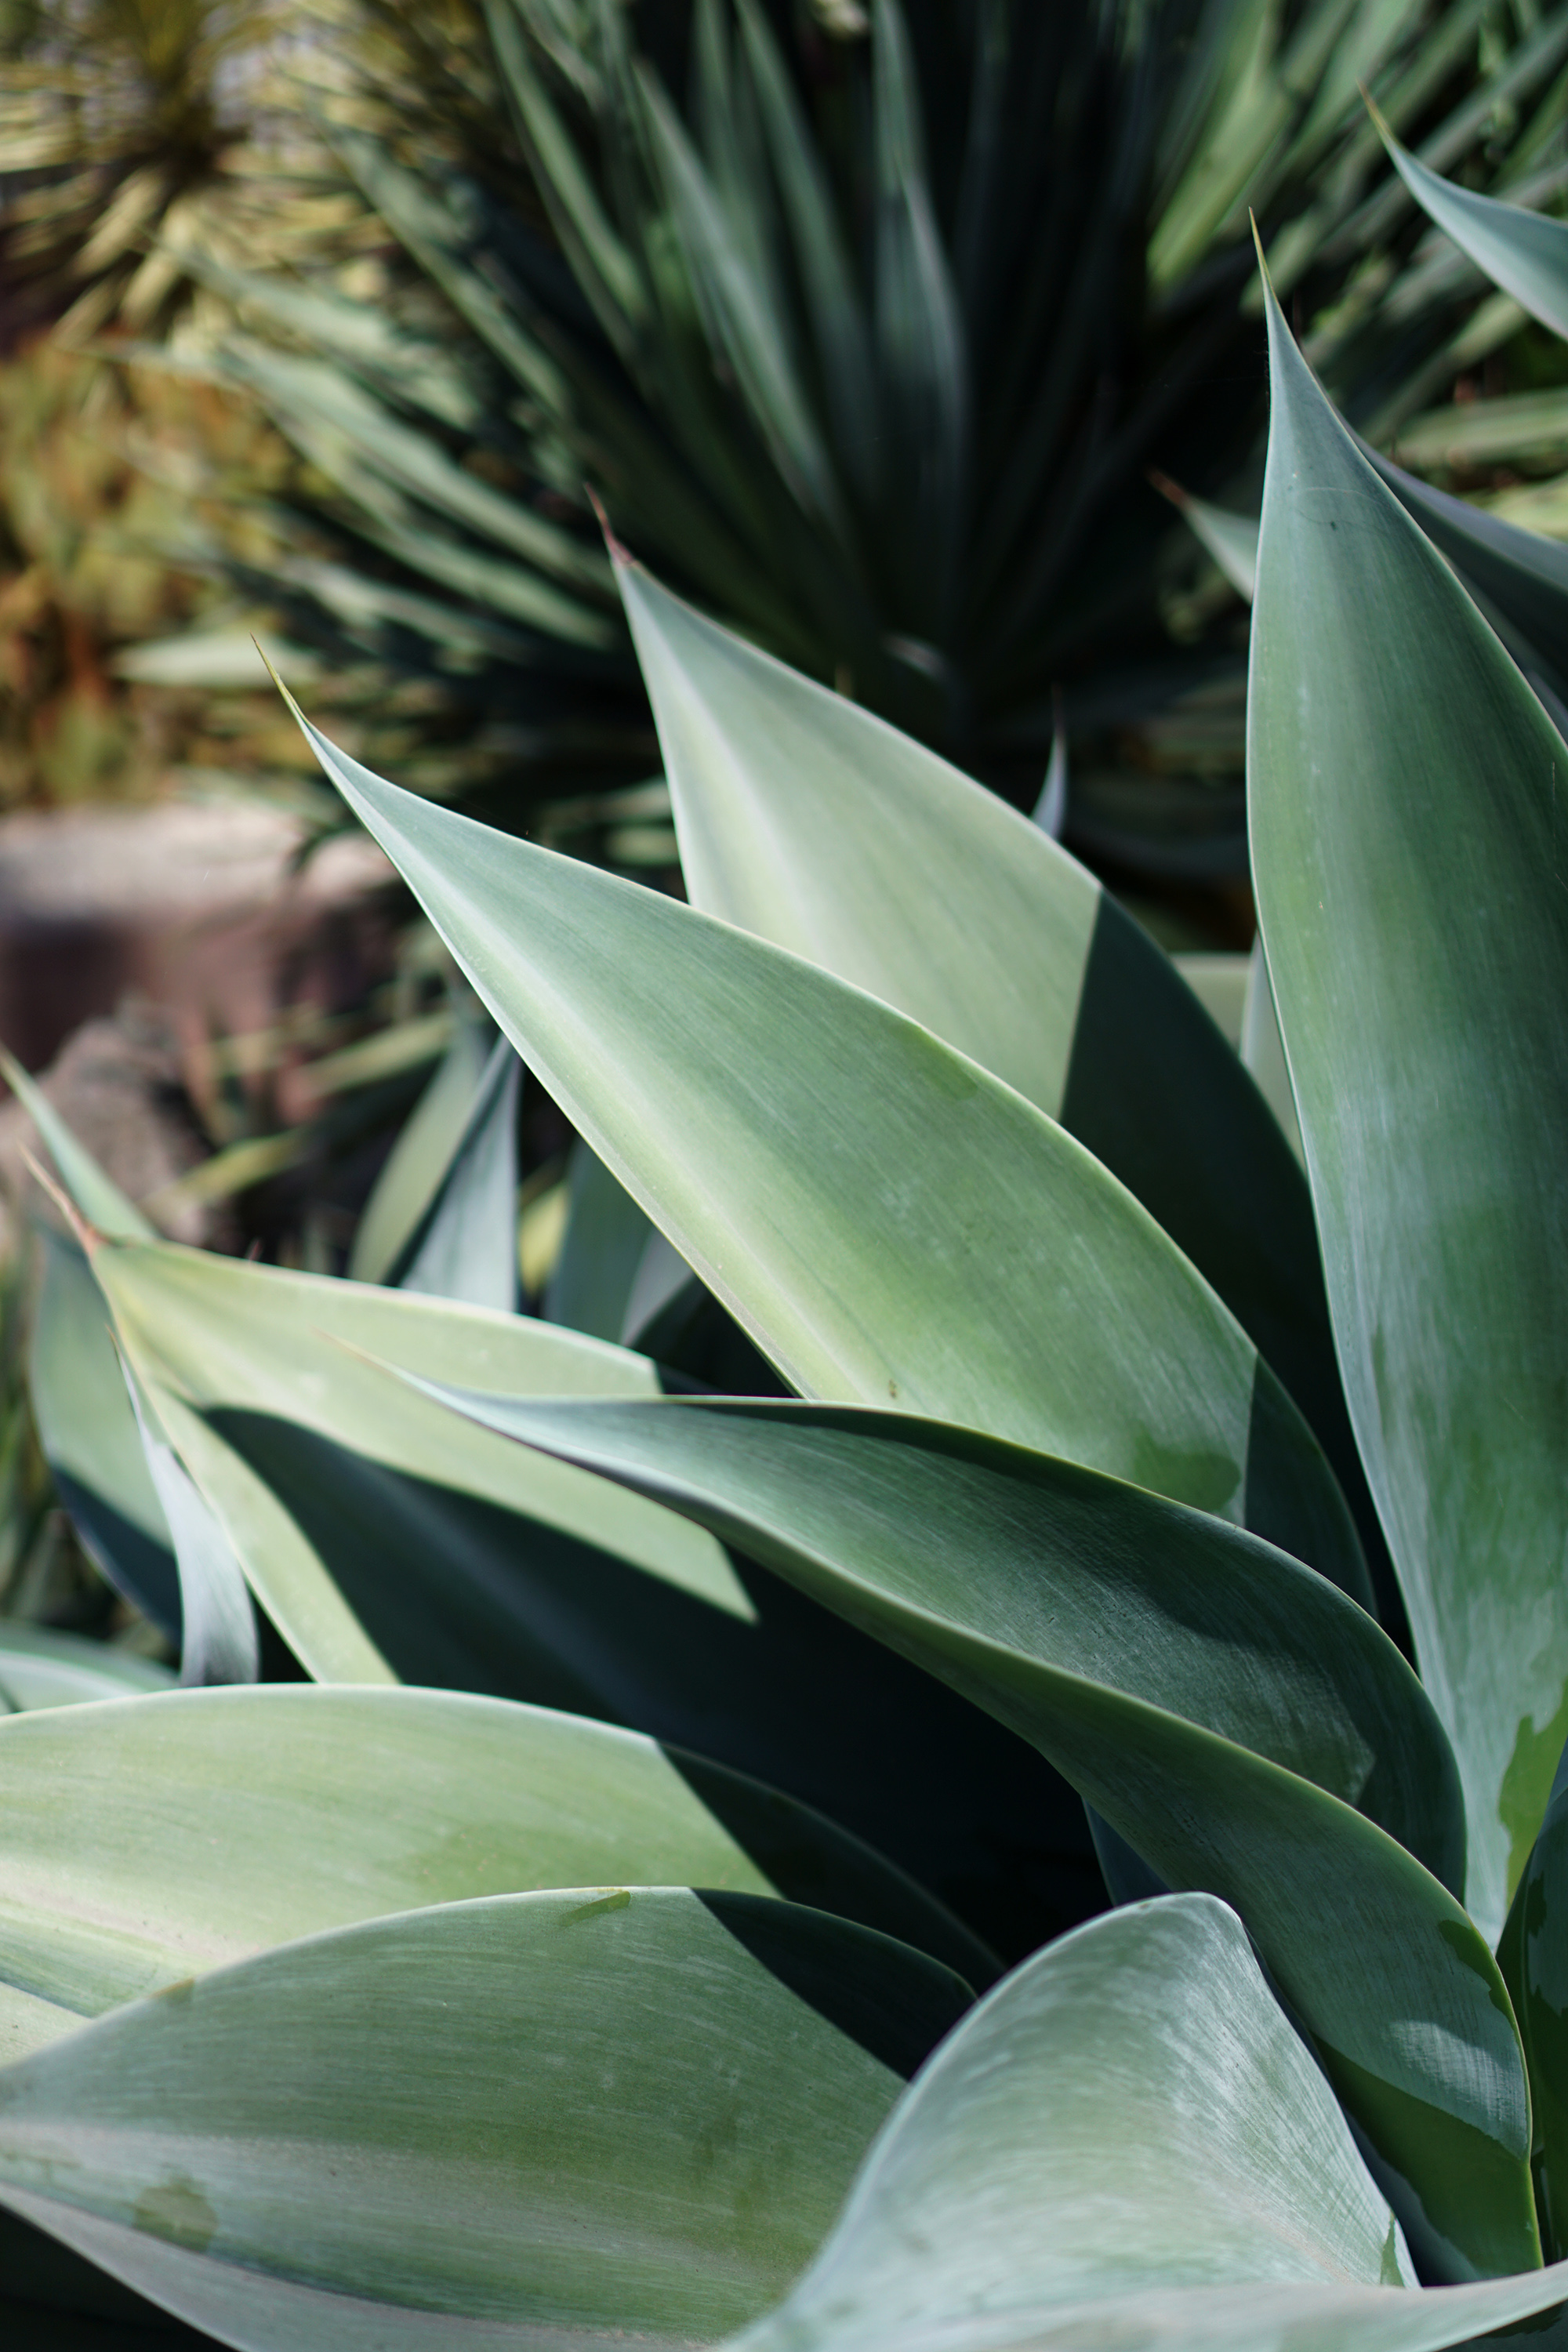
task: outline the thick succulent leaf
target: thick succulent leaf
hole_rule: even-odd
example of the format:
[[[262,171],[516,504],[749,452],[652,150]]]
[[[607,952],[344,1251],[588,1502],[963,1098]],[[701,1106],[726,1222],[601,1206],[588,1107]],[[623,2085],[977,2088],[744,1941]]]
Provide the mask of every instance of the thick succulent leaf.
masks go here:
[[[994,1077],[892,1010],[807,963],[644,888],[479,825],[385,783],[303,724],[326,772],[398,865],[496,1017],[595,1150],[797,1390],[911,1406],[1077,1458],[1245,1522],[1368,1598],[1365,1569],[1343,1499],[1301,1418],[1232,1317],[1154,1223],[1075,1140]]]
[[[18,1715],[104,1699],[168,1691],[174,1679],[168,1668],[114,1645],[9,1619],[0,1621],[0,1714],[7,1709]]]
[[[1545,664],[1548,684],[1560,687],[1568,671],[1568,548],[1416,479],[1362,442],[1362,453],[1432,541],[1458,566],[1468,584],[1480,593],[1492,611],[1523,640],[1525,650],[1510,646],[1528,677],[1535,667],[1531,653]]]
[[[182,1622],[181,1681],[184,1685],[256,1682],[259,1673],[259,1637],[255,1613],[242,1566],[220,1522],[156,1427],[151,1405],[140,1393],[134,1375],[126,1366],[125,1379],[146,1461],[174,1548],[179,1580]]]
[[[326,1680],[403,1680],[489,1692],[624,1721],[745,1769],[826,1810],[894,1856],[1007,1953],[1020,1953],[1099,1906],[1100,1881],[1077,1799],[1046,1765],[986,1717],[747,1561],[731,1561],[708,1535],[634,1496],[531,1458],[500,1438],[458,1428],[445,1410],[391,1383],[364,1352],[430,1375],[517,1392],[657,1394],[658,1379],[647,1357],[594,1344],[543,1324],[164,1247],[151,1255],[98,1253],[132,1355],[184,1458],[221,1517],[271,1615],[309,1669]]]
[[[517,1129],[522,1067],[506,1039],[497,1037],[435,1198],[393,1268],[391,1277],[402,1289],[510,1313],[518,1307],[517,1201],[519,1180]]]
[[[573,1149],[569,1171],[569,1213],[561,1251],[545,1293],[542,1311],[551,1320],[597,1338],[620,1342],[639,1270],[652,1231],[646,1214],[588,1145],[579,1140]]]
[[[1367,1814],[1456,1890],[1464,1879],[1464,1824],[1458,1780],[1447,1738],[1415,1675],[1371,1618],[1316,1573],[1234,1527],[1076,1465],[931,1421],[847,1408],[699,1398],[615,1405],[572,1405],[420,1384],[466,1417],[656,1495],[794,1578],[842,1574],[1061,1672],[1103,1682],[1268,1757]]]
[[[271,1686],[182,1693],[0,1721],[0,1768],[11,1798],[0,1832],[0,2053],[7,2061],[121,2003],[299,1937],[423,1906],[567,1885],[679,1880],[802,1901],[910,1941],[970,1977],[990,1981],[995,1964],[947,1914],[857,1839],[760,1783],[626,1731],[560,1714],[452,1692]]]
[[[1299,1160],[1305,1159],[1261,932],[1258,932],[1250,953],[1239,1050]]]
[[[489,1024],[477,1020],[458,1021],[447,1052],[404,1126],[369,1197],[355,1231],[347,1270],[351,1279],[366,1282],[392,1282],[432,1209],[461,1144],[489,1057]]]
[[[968,2004],[960,1980],[898,1943],[816,1912],[738,1894],[583,1888],[440,1906],[307,1939],[122,2009],[7,2069],[0,2084],[0,2197],[134,2289],[249,2352],[422,2341],[484,2344],[591,2343],[617,2328],[662,2341],[708,2340],[759,2315],[809,2260],[903,2081]]]
[[[1568,1717],[1568,1604],[1562,1486],[1561,1403],[1568,1376],[1568,1235],[1555,1166],[1568,1101],[1568,930],[1557,874],[1568,760],[1562,739],[1449,569],[1352,445],[1270,307],[1274,405],[1252,648],[1248,758],[1255,881],[1267,952],[1315,1199],[1346,1395],[1403,1586],[1422,1675],[1458,1753],[1468,1821],[1468,1907],[1489,1939],[1496,1936],[1542,1817]]]
[[[29,1381],[36,1426],[59,1496],[86,1549],[110,1582],[176,1642],[181,1631],[179,1573],[168,1525],[151,1476],[102,1294],[77,1244],[45,1227],[45,1260],[29,1345]]]
[[[624,559],[616,573],[658,723],[690,901],[880,997],[991,1070],[1072,1131],[1136,1196],[1226,1301],[1323,1442],[1373,1553],[1381,1544],[1341,1396],[1308,1190],[1252,1082],[1159,950],[1074,857],[943,760],[841,696],[827,692],[703,617]]]
[[[1568,2289],[1568,2265],[1469,2287],[1420,2291],[1397,2223],[1367,2172],[1336,2102],[1276,2002],[1235,1914],[1209,1896],[1186,1895],[1142,1905],[1084,1927],[1016,1970],[968,2015],[913,2081],[874,2141],[837,2225],[783,2305],[731,2342],[740,2352],[861,2352],[920,2340],[956,2352],[1026,2345],[1099,2352],[1109,2344],[1156,2346],[1181,2352],[1430,2352],[1552,2306]]]
[[[442,1505],[453,1496],[501,1507],[642,1569],[707,1604],[749,1618],[752,1608],[718,1546],[637,1499],[616,1496],[577,1475],[519,1480],[516,1450],[477,1432],[455,1444],[448,1416],[408,1391],[405,1403],[363,1353],[464,1381],[480,1375],[509,1392],[657,1394],[657,1379],[647,1360],[534,1321],[384,1288],[286,1272],[164,1244],[102,1244],[93,1259],[128,1356],[175,1449],[232,1540],[254,1590],[302,1662],[321,1680],[389,1680],[388,1660],[363,1622],[382,1617],[404,1643],[405,1679],[447,1680],[440,1598],[453,1573],[445,1555],[464,1539]],[[289,1447],[304,1492],[279,1489],[269,1454]],[[380,1471],[395,1507],[368,1518]],[[515,1520],[506,1531],[514,1555],[528,1540]],[[506,1631],[492,1616],[480,1629],[491,1642]]]
[[[910,2085],[874,2142],[838,2224],[786,2301],[739,2340],[752,2352],[897,2342],[905,2335],[1032,2322],[1062,2306],[1099,2304],[1112,2326],[1124,2299],[1163,2288],[1181,2312],[1215,2286],[1413,2287],[1417,2284],[1397,2224],[1367,2173],[1334,2096],[1272,1997],[1236,1914],[1205,1895],[1145,1904],[1087,1925],[1016,1970],[966,2018]]]
[[[1195,536],[1237,593],[1249,604],[1255,592],[1258,525],[1257,520],[1218,507],[1190,493],[1163,476],[1156,478],[1156,485],[1180,511]]]
[[[1384,142],[1401,179],[1426,215],[1500,288],[1536,319],[1560,335],[1568,335],[1568,223],[1472,192],[1445,179],[1406,151],[1379,120]]]
[[[1549,2252],[1561,2257],[1568,2241],[1568,1766],[1560,1761],[1544,1819],[1518,1886],[1497,1954],[1518,2020],[1531,2085],[1534,2176],[1543,2235]]]
[[[1444,2276],[1487,2275],[1540,2261],[1528,2169],[1529,2101],[1518,2038],[1490,1954],[1450,1894],[1403,1847],[1343,1801],[1347,1795],[1410,1833],[1425,1777],[1448,1781],[1448,1801],[1412,1842],[1457,1878],[1462,1844],[1447,1744],[1418,1685],[1378,1629],[1323,1581],[1238,1533],[1082,1471],[923,1421],[834,1409],[710,1400],[577,1406],[465,1398],[460,1408],[688,1511],[989,1709],[1035,1744],[1172,1889],[1203,1888],[1233,1903],[1318,2047],[1330,2078],[1371,2143],[1384,2186],[1423,2255]],[[1373,1793],[1384,1738],[1350,1694],[1364,1671],[1399,1717],[1405,1798]],[[1331,1656],[1347,1679],[1325,1687],[1320,1663]]]

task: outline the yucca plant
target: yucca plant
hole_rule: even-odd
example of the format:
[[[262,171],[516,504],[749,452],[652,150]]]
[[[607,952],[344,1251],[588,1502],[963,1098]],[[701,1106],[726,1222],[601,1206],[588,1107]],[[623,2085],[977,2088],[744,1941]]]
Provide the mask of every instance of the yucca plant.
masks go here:
[[[1358,101],[1363,79],[1432,163],[1547,202],[1558,188],[1568,14],[1514,21],[1489,8],[1252,5],[900,6],[828,15],[731,0],[623,9],[549,0],[494,0],[420,26],[401,77],[321,101],[345,168],[447,307],[416,301],[400,325],[343,288],[206,266],[239,324],[182,347],[255,391],[337,488],[319,515],[363,583],[355,626],[445,701],[469,751],[465,803],[515,829],[532,801],[646,778],[654,751],[584,494],[596,490],[628,545],[721,619],[1033,804],[1052,737],[1058,686],[1079,751],[1073,821],[1086,846],[1168,873],[1240,873],[1241,655],[1223,614],[1196,646],[1173,646],[1159,615],[1173,562],[1172,516],[1144,479],[1154,465],[1198,492],[1230,487],[1262,412],[1260,325],[1247,298],[1248,208],[1263,221],[1280,290],[1321,330],[1329,382],[1363,424],[1424,404],[1520,327],[1511,305],[1475,307],[1479,280],[1463,267],[1404,268],[1415,217]]]
[[[590,2342],[606,2331],[771,2346],[1441,2347],[1555,2312],[1563,2301],[1562,1819],[1562,1195],[1555,1171],[1566,1049],[1555,782],[1564,739],[1466,587],[1335,418],[1272,306],[1273,421],[1258,563],[1249,729],[1254,871],[1307,1172],[1178,979],[1066,853],[926,751],[620,569],[677,804],[689,906],[485,828],[380,780],[309,730],[324,770],[391,853],[513,1046],[661,1233],[630,1286],[657,1318],[696,1278],[765,1351],[795,1398],[664,1392],[653,1357],[549,1323],[377,1284],[318,1280],[159,1244],[38,1102],[79,1223],[40,1334],[100,1402],[74,1425],[84,1513],[136,1507],[176,1579],[191,1681],[246,1670],[249,1588],[321,1682],[468,1687],[186,1690],[0,1723],[10,1853],[0,1951],[0,2197],[17,2218],[16,2324],[96,2309],[134,2341],[149,2304],[112,2306],[100,2274],[234,2346]],[[968,1923],[819,1813],[733,1769],[745,1740],[846,1771],[845,1712],[889,1752],[940,1684],[953,1724],[993,1717],[1001,1780],[1029,1789],[1030,1747],[1089,1802],[1116,1909],[995,1978],[959,1866],[945,1885]],[[464,1096],[459,1150],[402,1166],[365,1273],[511,1244],[503,1048]],[[1325,1320],[1349,1417],[1408,1612],[1419,1678],[1380,1627],[1353,1517],[1300,1405]],[[1434,187],[1401,156],[1424,201],[1542,309],[1568,279],[1568,234]],[[1491,597],[1564,609],[1539,544],[1491,524]],[[605,1722],[479,1695],[503,1685],[559,1702],[573,1679]],[[718,1763],[672,1743],[675,1713],[720,1731]]]

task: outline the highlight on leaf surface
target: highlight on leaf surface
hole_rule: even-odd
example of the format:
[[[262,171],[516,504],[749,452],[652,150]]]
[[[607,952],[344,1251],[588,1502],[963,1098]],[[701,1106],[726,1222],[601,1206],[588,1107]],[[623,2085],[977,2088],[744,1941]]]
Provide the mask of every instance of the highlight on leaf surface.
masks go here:
[[[1343,1596],[1223,1525],[976,1433],[847,1409],[679,1399],[646,1407],[452,1396],[458,1408],[689,1512],[988,1708],[1038,1748],[1169,1887],[1208,1890],[1234,1905],[1316,2048],[1420,2257],[1441,2277],[1485,2276],[1539,2264],[1540,2250],[1528,2171],[1529,2093],[1518,2037],[1492,1956],[1451,1894],[1405,1847],[1343,1801],[1349,1787],[1374,1811],[1372,1713],[1331,1760],[1331,1725],[1352,1694],[1291,1690],[1309,1652],[1332,1654],[1346,1671],[1354,1646],[1388,1699],[1393,1748],[1411,1735],[1415,1780],[1434,1772],[1450,1792],[1432,1856],[1457,1879],[1461,1842],[1448,1746],[1419,1686],[1386,1640]],[[1412,1815],[1392,1808],[1382,1817],[1419,1845]],[[1335,1629],[1306,1632],[1318,1605]]]
[[[988,1074],[889,1008],[813,966],[654,893],[488,829],[398,790],[345,756],[300,719],[322,767],[404,872],[480,995],[589,1143],[793,1384],[808,1394],[906,1404],[1057,1451],[1246,1522],[1369,1601],[1367,1571],[1345,1503],[1318,1444],[1256,1348],[1180,1251],[1084,1149]]]
[[[128,2005],[6,2069],[0,2082],[0,2200],[179,2316],[229,2341],[337,2351],[346,2340],[458,2339],[476,2323],[586,2344],[627,2326],[659,2341],[710,2340],[758,2315],[795,2277],[826,2232],[867,2143],[913,2070],[969,2003],[960,1980],[898,1942],[819,1913],[749,1894],[598,1886],[447,1903],[308,1937]]]
[[[1568,1717],[1568,1599],[1558,1402],[1568,1381],[1565,1206],[1553,1165],[1568,1103],[1568,932],[1554,884],[1564,741],[1462,586],[1334,416],[1270,300],[1273,398],[1252,640],[1248,764],[1255,891],[1315,1204],[1346,1399],[1404,1591],[1422,1678],[1452,1740],[1465,1790],[1468,1838],[1468,1908],[1489,1940],[1497,1935],[1542,1814]]]

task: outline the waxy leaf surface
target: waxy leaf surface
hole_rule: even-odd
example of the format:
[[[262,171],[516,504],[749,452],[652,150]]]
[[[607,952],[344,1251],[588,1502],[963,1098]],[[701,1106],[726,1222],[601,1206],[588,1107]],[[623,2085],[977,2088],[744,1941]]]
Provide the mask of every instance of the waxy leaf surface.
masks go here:
[[[617,2327],[659,2341],[710,2340],[765,2309],[816,2252],[871,2136],[909,2075],[969,2003],[959,1980],[898,1943],[821,1914],[745,1895],[597,1887],[443,1905],[290,1944],[119,2011],[0,2074],[0,2198],[137,2291],[247,2352],[316,2352],[390,2341],[469,2345],[478,2320],[502,2344],[594,2342]]]
[[[0,1832],[0,2057],[9,2060],[121,2003],[300,1937],[423,1906],[567,1885],[679,1880],[803,1901],[897,1936],[987,1981],[995,1972],[985,1953],[909,1881],[824,1818],[756,1782],[626,1731],[569,1716],[457,1693],[272,1685],[177,1694],[0,1720],[0,1772],[11,1798]]]
[[[1421,1673],[1458,1756],[1468,1821],[1468,1909],[1492,1940],[1540,1823],[1568,1722],[1568,1541],[1563,1437],[1568,1398],[1568,1202],[1557,1165],[1568,1108],[1568,896],[1560,878],[1568,836],[1568,749],[1453,573],[1363,459],[1323,398],[1271,304],[1272,419],[1252,642],[1248,761],[1255,888],[1319,1221],[1345,1391],[1405,1598]]]
[[[1243,1521],[1370,1600],[1366,1570],[1343,1499],[1310,1433],[1238,1325],[1164,1234],[1079,1144],[989,1074],[884,1004],[804,961],[650,891],[484,827],[384,782],[302,722],[326,772],[401,868],[481,996],[593,1148],[797,1389],[824,1396],[898,1403],[1040,1445]]]
[[[1325,1582],[1241,1534],[1069,1466],[912,1418],[718,1400],[580,1405],[467,1399],[460,1408],[684,1509],[989,1708],[1043,1751],[1172,1889],[1205,1889],[1233,1904],[1317,2046],[1330,2078],[1373,2149],[1379,2178],[1424,2260],[1449,2277],[1533,2267],[1540,2258],[1528,2167],[1529,2101],[1520,2042],[1493,1958],[1449,1892],[1352,1801],[1410,1829],[1405,1801],[1373,1795],[1384,1738],[1351,1696],[1363,1671],[1405,1727],[1410,1785],[1452,1773],[1447,1748],[1424,1695],[1383,1634]],[[1432,1861],[1458,1878],[1458,1807],[1452,1780]],[[1325,1685],[1308,1662],[1335,1659]]]

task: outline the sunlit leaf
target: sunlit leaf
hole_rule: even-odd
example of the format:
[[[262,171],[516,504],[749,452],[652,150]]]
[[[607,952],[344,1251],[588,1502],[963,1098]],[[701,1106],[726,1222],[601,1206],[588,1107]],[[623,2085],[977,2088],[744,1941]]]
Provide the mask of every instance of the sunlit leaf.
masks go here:
[[[1423,1677],[1456,1747],[1468,1815],[1468,1907],[1489,1939],[1496,1935],[1540,1822],[1568,1722],[1568,1620],[1561,1456],[1568,1241],[1555,1166],[1568,1100],[1568,933],[1557,877],[1568,765],[1563,740],[1448,568],[1352,445],[1270,308],[1274,407],[1252,646],[1249,776],[1256,893],[1320,1226],[1346,1395],[1403,1586]]]
[[[909,2074],[967,2005],[959,1981],[902,1946],[817,1913],[739,1894],[598,1887],[446,1905],[310,1938],[131,2005],[7,2069],[0,2082],[0,2194],[12,2208],[171,2311],[231,2342],[312,2349],[426,2343],[504,2345],[589,2343],[617,2327],[662,2342],[709,2340],[765,2309],[816,2250],[867,2144]]]
[[[992,1429],[1246,1521],[1361,1595],[1370,1593],[1352,1525],[1320,1450],[1252,1344],[1163,1233],[1073,1139],[994,1077],[894,1012],[807,964],[643,888],[487,829],[396,790],[306,726],[321,762],[400,867],[520,1052],[607,1165],[795,1386],[809,1393],[885,1402]]]
[[[1372,2149],[1378,2176],[1423,2258],[1448,2276],[1488,2275],[1540,2261],[1528,2169],[1529,2104],[1520,2045],[1491,1956],[1452,1895],[1385,1832],[1389,1827],[1457,1884],[1463,1844],[1452,1759],[1428,1700],[1385,1637],[1328,1584],[1237,1531],[1074,1467],[923,1421],[836,1409],[710,1400],[574,1405],[465,1396],[459,1409],[687,1511],[986,1706],[1044,1752],[1170,1887],[1216,1893],[1238,1910]]]

